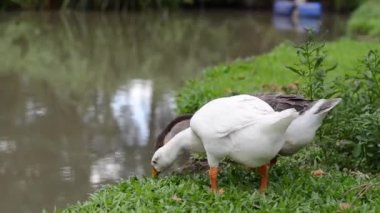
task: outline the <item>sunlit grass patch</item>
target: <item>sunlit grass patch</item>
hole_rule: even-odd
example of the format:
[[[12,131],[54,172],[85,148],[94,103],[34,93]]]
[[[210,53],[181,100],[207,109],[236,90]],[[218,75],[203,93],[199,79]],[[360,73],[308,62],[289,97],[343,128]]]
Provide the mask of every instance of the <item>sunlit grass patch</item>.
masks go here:
[[[352,15],[352,16],[348,23],[348,28],[349,32],[358,35],[364,35],[369,36],[375,39],[380,40],[380,2],[376,0],[369,0],[358,8]]]

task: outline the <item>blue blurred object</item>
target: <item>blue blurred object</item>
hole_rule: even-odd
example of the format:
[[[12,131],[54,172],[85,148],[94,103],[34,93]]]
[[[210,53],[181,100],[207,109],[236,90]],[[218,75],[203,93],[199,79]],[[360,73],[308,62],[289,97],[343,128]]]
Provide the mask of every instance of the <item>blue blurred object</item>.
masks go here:
[[[279,0],[275,1],[273,7],[273,11],[275,14],[282,15],[290,16],[291,15],[293,10],[295,6],[295,5],[293,2],[289,1],[277,1]]]
[[[320,2],[308,2],[297,5],[294,1],[282,0],[275,0],[273,8],[273,12],[278,15],[283,15],[288,16],[292,15],[293,11],[296,9],[300,10],[299,11],[299,16],[302,17],[320,17],[322,14],[322,6]]]
[[[305,29],[312,29],[313,31],[318,33],[320,30],[321,23],[321,19],[320,18],[312,17],[313,18],[307,17],[300,17],[297,22],[293,20],[288,16],[273,15],[272,22],[275,29],[282,31],[293,31],[303,33],[308,31]]]
[[[298,6],[299,12],[299,16],[304,17],[318,17],[322,15],[322,8],[320,3],[318,2],[312,2],[308,3],[301,4]]]
[[[295,3],[290,1],[282,0],[276,0],[274,3],[273,10],[275,14],[282,15],[290,16],[292,12],[295,7]]]

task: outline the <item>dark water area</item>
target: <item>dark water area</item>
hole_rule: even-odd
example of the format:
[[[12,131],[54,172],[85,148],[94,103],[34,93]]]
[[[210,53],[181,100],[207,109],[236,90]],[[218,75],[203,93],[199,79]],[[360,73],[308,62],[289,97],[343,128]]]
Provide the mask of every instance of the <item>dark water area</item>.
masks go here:
[[[286,40],[299,42],[305,39],[304,26],[317,26],[319,32],[327,41],[339,38],[345,31],[346,17],[325,14],[322,20],[301,20],[296,24],[286,17],[272,17],[271,12],[225,11],[190,12],[110,13],[80,13],[76,12],[54,13],[0,13],[0,212],[41,212],[43,208],[51,211],[84,200],[99,187],[128,177],[149,175],[150,168],[149,164],[155,138],[159,132],[175,115],[175,93],[187,79],[198,77],[203,68],[236,59],[268,52],[276,45]]]

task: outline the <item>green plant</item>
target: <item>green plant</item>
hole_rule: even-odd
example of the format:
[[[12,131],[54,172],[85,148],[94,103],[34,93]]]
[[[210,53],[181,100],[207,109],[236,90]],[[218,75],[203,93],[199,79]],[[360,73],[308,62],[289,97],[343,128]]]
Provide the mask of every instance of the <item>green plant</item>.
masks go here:
[[[380,101],[380,56],[378,52],[379,51],[371,50],[369,52],[362,62],[362,63],[364,67],[363,73],[359,73],[359,76],[356,78],[363,84],[363,91],[367,94],[364,96],[368,98],[367,102],[369,102],[369,104],[372,104],[375,108],[379,107]]]
[[[293,66],[286,66],[289,70],[295,73],[303,79],[303,83],[301,87],[301,90],[306,97],[311,99],[315,99],[322,98],[326,96],[326,89],[325,80],[327,73],[337,68],[337,64],[330,66],[326,66],[325,60],[327,55],[324,50],[325,44],[321,42],[317,42],[315,39],[314,32],[308,30],[308,36],[307,41],[303,44],[296,47],[298,63]]]
[[[359,168],[365,170],[376,171],[380,171],[380,142],[380,56],[377,51],[370,50],[364,59],[355,63],[360,62],[356,69],[356,73],[348,74],[344,77],[339,77],[334,80],[333,84],[326,82],[326,74],[330,71],[336,69],[337,65],[326,67],[325,62],[327,56],[324,50],[325,44],[316,42],[310,35],[309,38],[303,45],[296,47],[298,59],[298,63],[294,66],[287,66],[288,69],[301,77],[303,83],[301,90],[305,96],[312,99],[316,99],[328,97],[335,95],[343,98],[343,106],[334,111],[330,117],[326,119],[319,135],[321,140],[326,139],[330,143],[321,143],[325,150],[324,154],[326,163],[333,163],[342,167]],[[330,151],[333,146],[339,150],[338,154]]]
[[[380,59],[378,51],[371,50],[361,62],[356,74],[352,75],[348,75],[344,78],[337,79],[334,87],[338,95],[343,98],[345,107],[334,113],[334,117],[340,118],[332,121],[330,125],[330,132],[325,132],[331,135],[335,135],[334,140],[340,141],[337,146],[340,154],[345,158],[339,159],[341,166],[360,168],[364,170],[380,171],[380,140]]]

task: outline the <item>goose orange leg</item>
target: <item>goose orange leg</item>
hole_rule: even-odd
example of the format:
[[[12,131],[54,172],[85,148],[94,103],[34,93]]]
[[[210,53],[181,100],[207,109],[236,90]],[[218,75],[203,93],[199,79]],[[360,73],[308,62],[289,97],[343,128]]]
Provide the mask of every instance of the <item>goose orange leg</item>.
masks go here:
[[[212,192],[217,192],[217,187],[218,189],[217,183],[218,167],[210,167],[209,172],[210,181],[211,187]]]
[[[264,165],[259,168],[260,176],[261,176],[260,181],[260,185],[259,189],[260,193],[264,193],[267,187],[268,183],[268,174],[270,165],[268,164],[266,164]]]

